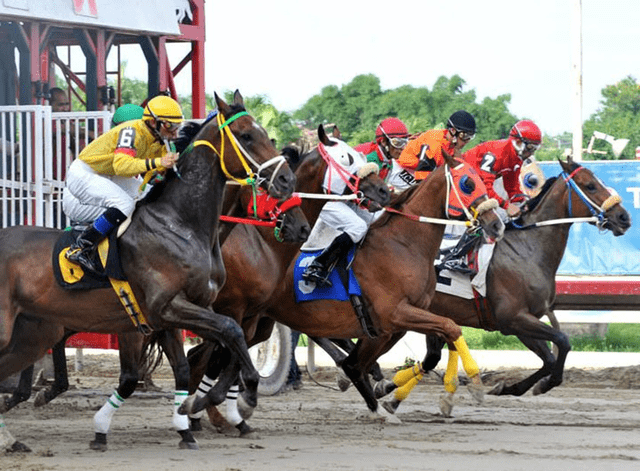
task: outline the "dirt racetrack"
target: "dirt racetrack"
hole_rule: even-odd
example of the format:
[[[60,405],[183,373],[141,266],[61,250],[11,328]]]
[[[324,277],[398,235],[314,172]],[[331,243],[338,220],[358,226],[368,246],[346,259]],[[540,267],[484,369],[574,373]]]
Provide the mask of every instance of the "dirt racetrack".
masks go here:
[[[72,373],[73,389],[43,408],[34,409],[32,400],[5,414],[6,424],[15,437],[32,448],[32,454],[0,454],[0,467],[3,471],[50,470],[70,471],[77,470],[244,470],[459,470],[636,470],[640,469],[640,367],[585,370],[570,369],[562,386],[542,396],[504,397],[486,396],[483,406],[475,404],[464,387],[460,387],[452,418],[444,418],[439,412],[438,399],[443,389],[434,375],[424,379],[396,413],[403,424],[395,425],[368,418],[366,407],[353,387],[344,393],[317,385],[305,374],[303,389],[260,398],[260,404],[249,422],[257,431],[257,437],[243,438],[219,433],[210,426],[198,433],[199,451],[178,450],[178,434],[169,429],[171,423],[173,382],[165,365],[153,377],[161,392],[136,392],[115,415],[109,437],[109,450],[103,453],[90,450],[88,445],[93,436],[92,416],[117,384],[117,355],[91,355],[84,358],[85,370],[81,373]],[[313,375],[320,383],[335,387],[335,368],[324,368]],[[510,370],[490,376],[489,385],[500,379],[522,377],[524,371]]]

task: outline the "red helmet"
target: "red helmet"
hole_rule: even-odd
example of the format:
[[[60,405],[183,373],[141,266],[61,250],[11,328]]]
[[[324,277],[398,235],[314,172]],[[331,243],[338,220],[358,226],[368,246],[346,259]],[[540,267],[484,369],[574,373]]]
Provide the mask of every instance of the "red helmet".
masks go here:
[[[532,120],[521,120],[513,126],[510,132],[510,138],[512,138],[512,142],[516,150],[520,156],[527,150],[531,155],[539,148],[542,142],[542,133],[538,126]],[[515,139],[519,139],[522,143],[518,146],[515,141]]]
[[[391,137],[402,138],[407,138],[409,135],[408,130],[405,124],[399,119],[394,117],[390,117],[385,119],[377,126],[375,134],[376,140],[378,142],[384,137],[393,138]]]

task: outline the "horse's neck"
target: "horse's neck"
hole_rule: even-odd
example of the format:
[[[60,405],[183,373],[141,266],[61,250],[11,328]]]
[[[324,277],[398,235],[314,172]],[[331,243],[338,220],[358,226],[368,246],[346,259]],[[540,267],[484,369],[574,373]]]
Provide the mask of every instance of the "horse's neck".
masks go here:
[[[303,193],[322,194],[323,190],[322,186],[327,165],[321,157],[317,150],[315,150],[307,156],[296,174],[297,178],[297,191]],[[326,200],[318,199],[308,199],[304,198],[302,202],[302,209],[310,225],[313,226],[317,220]]]
[[[507,237],[505,243],[511,240],[514,245],[514,251],[521,255],[527,254],[527,266],[531,264],[549,269],[555,273],[562,259],[568,240],[571,224],[560,224],[514,232],[514,237]],[[560,178],[549,190],[534,210],[523,217],[523,222],[525,226],[539,222],[570,217],[567,204],[566,186]]]

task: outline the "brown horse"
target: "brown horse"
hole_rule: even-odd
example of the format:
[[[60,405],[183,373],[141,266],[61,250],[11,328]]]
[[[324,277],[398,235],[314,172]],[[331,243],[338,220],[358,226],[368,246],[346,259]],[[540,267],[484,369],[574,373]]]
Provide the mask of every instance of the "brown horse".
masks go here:
[[[232,232],[222,248],[228,279],[213,305],[216,311],[232,317],[243,326],[247,342],[251,346],[269,338],[273,324],[272,319],[263,319],[258,328],[257,321],[262,318],[298,249],[300,245],[278,244],[271,233],[253,227],[237,226]],[[300,163],[295,172],[298,180],[297,191],[302,195],[302,208],[310,223],[315,222],[327,197],[322,194],[322,185],[328,163],[316,147],[310,152],[300,157]],[[213,343],[206,342],[189,351],[192,376],[190,391],[194,391],[199,384],[205,372],[210,379],[220,377],[220,381],[234,380],[220,371],[236,360],[216,350],[224,359],[207,371],[209,358],[216,347]],[[356,191],[362,205],[374,212],[389,202],[390,194],[385,183],[375,172],[358,179]],[[329,152],[343,155],[347,158],[364,160],[361,155],[339,139],[339,134],[335,128],[332,139],[327,136],[321,125],[317,131],[321,144]],[[242,422],[237,427],[245,434],[248,430]],[[195,421],[191,427],[199,427]],[[198,409],[202,409],[202,404],[198,404]]]
[[[388,212],[372,225],[353,262],[353,270],[361,284],[364,301],[378,332],[385,335],[412,330],[424,333],[436,333],[465,350],[460,327],[451,321],[433,314],[427,310],[435,291],[435,272],[433,264],[445,226],[431,224],[435,218],[441,220],[450,216],[457,218],[471,216],[469,212],[476,214],[488,237],[498,239],[502,237],[504,225],[494,210],[498,204],[487,197],[484,185],[475,171],[467,164],[446,156],[446,165],[437,170],[425,181],[402,194]],[[367,336],[348,301],[321,300],[296,303],[293,294],[293,262],[287,270],[284,280],[264,308],[266,314],[273,319],[311,336],[335,338],[359,338]],[[367,402],[371,411],[377,412],[378,408],[370,383],[353,367],[359,356],[357,350],[351,358],[352,364],[346,362],[342,367],[355,373],[350,377]],[[187,409],[192,404],[188,399],[183,408]],[[452,205],[452,200],[456,195],[460,198]]]
[[[226,178],[253,178],[273,196],[279,198],[291,196],[296,178],[274,147],[267,134],[244,109],[242,97],[237,91],[230,106],[216,95],[218,116],[204,123],[189,149],[181,155],[176,172],[169,172],[164,183],[138,206],[128,229],[118,241],[122,265],[149,325],[155,329],[189,329],[205,339],[221,341],[238,355],[244,388],[241,398],[251,408],[257,404],[257,387],[259,376],[252,364],[242,332],[237,323],[214,312],[209,306],[224,283],[226,274],[222,262],[218,240],[218,229]],[[18,342],[13,337],[15,319],[20,315],[47,323],[53,328],[104,333],[136,331],[112,290],[70,291],[59,287],[52,274],[52,250],[60,231],[30,227],[13,227],[0,231],[0,380],[28,366],[44,354],[54,343]],[[212,390],[213,399],[221,394]]]
[[[563,171],[559,177],[549,179],[538,196],[528,202],[521,218],[508,226],[503,239],[496,244],[487,275],[487,304],[489,316],[480,316],[475,301],[436,291],[430,306],[431,311],[447,317],[460,325],[492,331],[497,330],[506,335],[515,335],[543,361],[543,366],[527,378],[508,386],[501,382],[488,394],[520,396],[534,386],[533,394],[544,393],[561,384],[566,356],[571,348],[565,333],[539,320],[544,316],[554,319],[553,307],[555,296],[555,276],[565,250],[573,218],[592,217],[599,228],[611,230],[614,236],[623,235],[631,225],[630,215],[622,206],[619,196],[612,194],[590,170],[574,162],[569,158],[567,162],[559,161]],[[357,368],[364,372],[400,339],[401,335],[388,339],[362,340],[371,356],[362,358]],[[427,352],[421,367],[428,372],[440,362],[443,339],[427,335]],[[375,389],[380,397],[394,390],[400,385],[387,381]],[[402,398],[396,397],[384,405],[389,410],[395,412]],[[452,397],[443,404],[445,416],[451,412],[452,402]],[[546,342],[551,342],[558,347],[557,359],[550,351]],[[446,371],[450,378],[457,378],[457,362],[454,371]]]

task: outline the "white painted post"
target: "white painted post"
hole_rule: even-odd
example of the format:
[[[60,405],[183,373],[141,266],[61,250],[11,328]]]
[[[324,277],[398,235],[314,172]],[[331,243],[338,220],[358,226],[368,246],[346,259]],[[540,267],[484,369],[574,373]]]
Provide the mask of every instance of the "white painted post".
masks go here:
[[[312,339],[308,337],[308,351],[307,366],[307,370],[311,373],[315,372],[315,344]]]
[[[583,150],[582,143],[583,136],[582,127],[582,38],[581,15],[581,0],[573,0],[572,29],[572,68],[573,90],[573,146],[573,159],[576,161],[582,161],[582,154]]]

